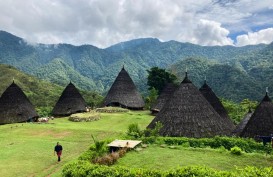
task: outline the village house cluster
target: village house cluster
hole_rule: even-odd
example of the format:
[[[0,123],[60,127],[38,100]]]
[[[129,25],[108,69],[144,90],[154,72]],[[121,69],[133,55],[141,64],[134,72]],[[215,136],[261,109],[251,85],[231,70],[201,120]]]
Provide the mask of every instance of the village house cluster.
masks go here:
[[[157,115],[146,128],[155,128],[156,123],[159,122],[163,125],[159,132],[161,136],[169,136],[178,137],[182,136],[199,138],[204,137],[213,137],[218,135],[248,137],[253,138],[257,136],[270,136],[273,131],[273,104],[267,92],[262,100],[253,113],[251,109],[236,127],[228,115],[224,107],[216,95],[205,80],[203,86],[199,89],[191,82],[186,71],[185,78],[178,87],[172,84],[167,84],[159,96],[157,100],[156,104],[152,105],[151,110],[152,114]],[[5,124],[32,121],[37,120],[38,116],[32,104],[18,85],[14,82],[5,90],[0,99],[0,124]],[[111,87],[103,102],[103,106],[108,106],[121,107],[133,110],[140,110],[144,109],[144,102],[133,81],[123,66]],[[52,115],[56,117],[68,116],[74,113],[82,112],[86,112],[87,104],[76,87],[70,82],[64,90],[52,111]]]

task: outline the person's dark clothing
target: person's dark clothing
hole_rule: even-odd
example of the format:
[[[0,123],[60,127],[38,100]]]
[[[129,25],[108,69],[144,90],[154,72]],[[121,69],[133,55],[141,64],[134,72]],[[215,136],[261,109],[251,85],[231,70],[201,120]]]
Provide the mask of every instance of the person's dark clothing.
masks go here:
[[[62,152],[63,149],[61,145],[56,145],[54,149],[57,154],[58,158],[58,162],[59,161],[61,160],[61,156]]]

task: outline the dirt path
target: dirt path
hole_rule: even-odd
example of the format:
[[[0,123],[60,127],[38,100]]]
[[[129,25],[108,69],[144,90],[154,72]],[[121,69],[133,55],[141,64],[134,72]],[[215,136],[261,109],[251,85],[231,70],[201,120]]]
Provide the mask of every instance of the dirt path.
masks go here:
[[[30,175],[30,177],[41,176],[39,175],[43,174],[47,177],[49,177],[57,171],[62,167],[62,164],[58,163],[60,162],[55,162],[55,163],[51,165],[44,169],[40,172],[35,173]]]
[[[56,168],[47,175],[46,177],[50,177],[51,175],[56,173],[62,166],[63,165],[58,165],[57,168]],[[52,169],[51,167],[50,169]]]

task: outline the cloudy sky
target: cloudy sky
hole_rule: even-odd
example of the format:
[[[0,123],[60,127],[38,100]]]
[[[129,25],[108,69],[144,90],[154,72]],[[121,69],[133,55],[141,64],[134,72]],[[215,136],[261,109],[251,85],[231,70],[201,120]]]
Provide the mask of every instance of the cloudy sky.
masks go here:
[[[25,39],[31,43],[43,43],[47,44],[66,43],[75,45],[90,44],[102,48],[121,42],[137,38],[153,37],[165,41],[174,40],[182,42],[188,42],[205,46],[220,45],[229,45],[242,46],[250,44],[269,43],[273,41],[273,0],[0,0],[0,29],[11,33]]]

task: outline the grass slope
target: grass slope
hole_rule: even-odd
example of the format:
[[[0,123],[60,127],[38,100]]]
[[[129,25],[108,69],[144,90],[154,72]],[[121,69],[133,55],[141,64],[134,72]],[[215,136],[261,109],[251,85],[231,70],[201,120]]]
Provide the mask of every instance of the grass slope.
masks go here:
[[[155,169],[166,170],[183,166],[193,166],[198,165],[205,166],[219,170],[234,170],[236,167],[241,168],[248,166],[267,167],[271,166],[273,161],[272,157],[259,154],[244,154],[240,156],[233,155],[229,151],[223,150],[217,150],[208,148],[204,149],[196,148],[189,148],[181,147],[177,149],[163,148],[157,145],[153,145],[149,147],[138,152],[134,151],[127,154],[124,158],[120,159],[116,165],[129,167],[134,168],[142,168]]]
[[[60,118],[52,120],[47,124],[33,124],[29,123],[25,124],[9,124],[0,126],[0,152],[1,156],[0,161],[1,176],[9,177],[14,176],[60,176],[61,174],[62,166],[66,163],[78,157],[82,152],[86,151],[93,142],[91,135],[94,135],[98,140],[107,139],[115,139],[122,136],[126,131],[129,124],[134,123],[138,123],[142,129],[154,118],[146,111],[141,111],[139,112],[117,113],[108,114],[106,113],[101,113],[101,119],[94,122],[74,122],[68,121],[68,118]],[[64,149],[63,152],[63,158],[61,163],[57,163],[57,157],[53,155],[53,149],[57,141],[61,143]]]
[[[1,83],[0,88],[0,95],[4,92],[7,87],[12,83],[13,79],[16,84],[21,88],[30,100],[35,106],[53,106],[62,92],[63,88],[63,87],[44,81],[39,80],[36,78],[20,71],[11,66],[0,64],[0,79]]]

